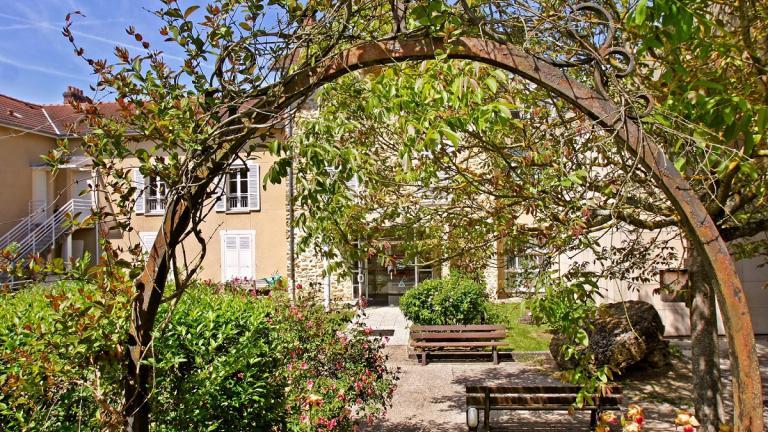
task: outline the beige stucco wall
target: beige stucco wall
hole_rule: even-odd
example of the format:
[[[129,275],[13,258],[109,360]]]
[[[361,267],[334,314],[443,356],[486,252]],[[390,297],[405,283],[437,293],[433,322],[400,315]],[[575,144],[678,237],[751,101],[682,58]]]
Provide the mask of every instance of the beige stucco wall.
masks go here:
[[[285,236],[286,206],[285,186],[281,184],[275,185],[269,184],[266,190],[260,189],[260,210],[246,213],[231,213],[211,211],[206,217],[200,228],[206,241],[206,254],[197,277],[204,280],[222,281],[222,267],[221,232],[226,230],[239,231],[252,231],[254,235],[254,278],[263,278],[277,273],[285,277],[287,273],[287,244]],[[163,220],[163,215],[133,214],[131,222],[134,231],[129,233],[118,233],[117,238],[112,239],[114,246],[124,248],[138,244],[141,232],[157,232]],[[275,161],[275,157],[265,152],[251,158],[259,164],[262,187],[264,175]],[[188,257],[196,256],[201,249],[195,240],[190,238],[184,244]],[[126,159],[121,165],[125,167],[138,167],[136,159]]]
[[[55,145],[55,140],[53,139],[0,126],[0,188],[0,236],[4,234],[15,226],[18,222],[29,214],[29,203],[32,198],[33,190],[33,181],[32,166],[43,164],[41,156],[47,154]]]

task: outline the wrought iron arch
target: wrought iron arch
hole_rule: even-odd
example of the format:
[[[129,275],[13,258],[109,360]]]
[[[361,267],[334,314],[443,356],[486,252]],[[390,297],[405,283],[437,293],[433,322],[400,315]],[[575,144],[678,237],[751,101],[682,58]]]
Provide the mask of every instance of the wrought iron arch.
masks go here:
[[[753,330],[746,297],[731,256],[714,223],[691,187],[652,138],[644,134],[634,118],[650,113],[651,100],[642,96],[648,106],[643,112],[635,115],[627,113],[613,102],[603,87],[603,72],[595,72],[595,89],[590,88],[568,75],[563,67],[558,67],[551,61],[530,54],[519,47],[479,38],[464,37],[447,44],[441,39],[430,38],[398,39],[366,43],[347,49],[312,68],[299,71],[284,80],[284,97],[276,106],[287,107],[310,94],[319,87],[351,72],[375,65],[384,65],[407,61],[434,59],[436,53],[446,53],[448,58],[477,61],[511,72],[547,89],[566,101],[626,143],[632,157],[637,157],[653,176],[676,210],[688,237],[706,261],[705,265],[717,289],[720,308],[729,344],[732,362],[734,413],[736,429],[746,431],[763,430],[762,412],[763,408],[761,383]],[[615,54],[624,55],[619,49],[604,46],[605,55]]]
[[[645,136],[635,119],[649,113],[653,105],[649,97],[641,95],[647,106],[637,112],[626,112],[613,102],[605,87],[611,77],[620,78],[630,73],[634,64],[631,53],[624,48],[613,45],[615,29],[608,13],[596,3],[586,3],[572,7],[572,13],[589,12],[603,15],[608,26],[607,36],[598,47],[584,47],[586,56],[569,59],[549,59],[535,56],[488,33],[489,38],[461,37],[447,44],[441,39],[411,35],[403,31],[403,18],[408,1],[392,0],[393,7],[402,7],[402,13],[395,13],[394,36],[384,40],[359,43],[311,66],[304,67],[261,92],[261,96],[242,105],[240,112],[250,111],[252,123],[270,124],[275,115],[312,94],[314,90],[348,73],[371,66],[392,64],[400,62],[435,59],[437,53],[444,53],[448,58],[472,60],[504,69],[546,89],[568,102],[625,143],[629,153],[638,159],[653,176],[677,211],[685,231],[704,260],[705,266],[716,286],[721,314],[723,318],[732,360],[734,415],[736,431],[763,431],[763,398],[754,335],[745,294],[729,252],[715,225],[691,187],[651,137]],[[149,431],[150,368],[140,361],[152,339],[152,331],[169,269],[168,251],[177,245],[180,237],[189,224],[191,211],[188,202],[175,199],[168,203],[162,227],[150,253],[143,272],[135,281],[138,298],[133,302],[132,321],[128,341],[128,378],[125,390],[126,430]],[[594,89],[586,86],[566,73],[569,67],[588,65],[594,68]],[[233,146],[210,168],[211,172],[219,172],[239,149]],[[204,202],[210,182],[201,182],[192,193],[192,202]],[[609,57],[618,57],[624,66],[612,71]]]

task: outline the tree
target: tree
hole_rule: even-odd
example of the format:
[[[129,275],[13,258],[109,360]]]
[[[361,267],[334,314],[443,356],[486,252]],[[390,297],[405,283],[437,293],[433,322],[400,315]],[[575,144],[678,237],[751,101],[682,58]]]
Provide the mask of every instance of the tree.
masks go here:
[[[350,76],[326,88],[319,96],[319,111],[300,122],[292,154],[283,161],[306,175],[298,180],[295,202],[301,213],[297,220],[303,236],[299,246],[323,253],[325,244],[337,247],[328,251],[342,265],[374,252],[386,254],[386,237],[402,238],[411,258],[430,258],[436,262],[460,258],[472,268],[486,267],[500,240],[511,246],[535,245],[553,256],[589,249],[607,264],[600,272],[606,277],[653,277],[651,269],[674,258],[666,246],[670,239],[656,243],[656,250],[631,240],[641,235],[646,227],[634,227],[625,221],[652,223],[654,214],[642,220],[633,204],[640,195],[660,196],[632,160],[622,161],[621,150],[611,137],[543,89],[532,86],[497,69],[456,61],[400,66],[362,76]],[[598,234],[611,229],[622,230],[627,237],[627,247],[604,251]],[[583,276],[583,270],[574,266],[572,278]],[[646,271],[637,273],[638,262]]]

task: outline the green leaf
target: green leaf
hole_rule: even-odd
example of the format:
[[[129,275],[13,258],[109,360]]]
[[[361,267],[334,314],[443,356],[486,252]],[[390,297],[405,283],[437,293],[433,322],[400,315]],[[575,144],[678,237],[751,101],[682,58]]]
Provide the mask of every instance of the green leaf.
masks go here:
[[[201,7],[198,5],[194,5],[189,7],[185,10],[185,11],[183,15],[184,19],[186,19],[193,13],[198,9]]]
[[[456,147],[460,146],[461,140],[460,136],[457,133],[450,129],[446,128],[442,130],[443,135]]]
[[[494,77],[488,77],[485,81],[485,83],[488,87],[492,93],[496,93],[496,92],[498,88],[498,83]]]
[[[648,10],[647,9],[647,0],[641,0],[637,5],[634,15],[634,20],[635,24],[639,25],[645,22]]]
[[[677,170],[677,171],[682,172],[682,170],[686,162],[686,160],[684,157],[680,156],[681,157],[676,158],[674,162],[674,165]]]

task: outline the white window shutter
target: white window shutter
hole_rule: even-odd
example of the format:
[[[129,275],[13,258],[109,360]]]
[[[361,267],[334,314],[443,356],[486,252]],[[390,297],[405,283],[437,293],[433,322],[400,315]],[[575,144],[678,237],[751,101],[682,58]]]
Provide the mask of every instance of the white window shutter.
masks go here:
[[[251,279],[253,278],[253,247],[251,243],[251,236],[247,234],[238,236],[238,253],[239,275],[241,277],[245,277]]]
[[[215,181],[215,212],[222,212],[226,211],[226,187],[227,175],[219,175]]]
[[[222,250],[223,260],[223,276],[224,282],[229,281],[238,275],[238,252],[237,235],[224,235],[222,244],[223,252]]]
[[[250,210],[260,210],[260,166],[254,161],[247,161],[248,173],[248,202]]]
[[[145,184],[145,180],[139,169],[140,168],[133,168],[133,181],[137,191],[135,197],[134,210],[136,214],[143,214],[145,211],[145,203],[144,194]]]

